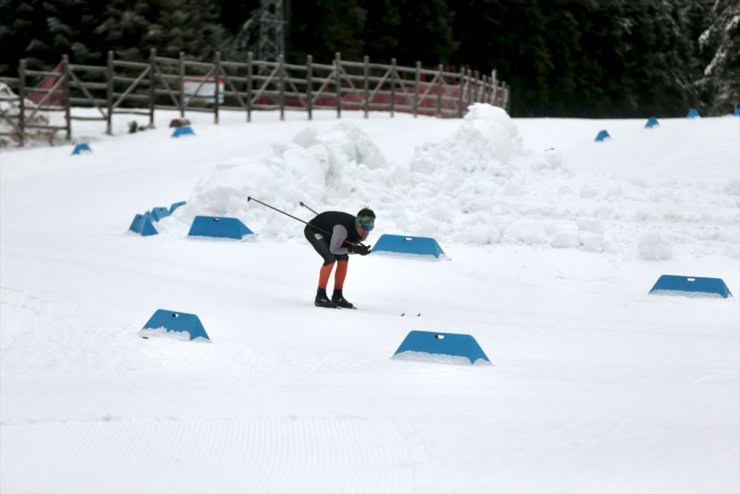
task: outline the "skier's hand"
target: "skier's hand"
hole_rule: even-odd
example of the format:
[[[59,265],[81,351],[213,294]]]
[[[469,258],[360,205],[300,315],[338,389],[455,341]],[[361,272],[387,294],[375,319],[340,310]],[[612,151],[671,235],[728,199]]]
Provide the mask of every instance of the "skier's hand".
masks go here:
[[[355,252],[360,255],[364,256],[370,253],[370,246],[368,246],[360,244],[360,245],[355,246]]]

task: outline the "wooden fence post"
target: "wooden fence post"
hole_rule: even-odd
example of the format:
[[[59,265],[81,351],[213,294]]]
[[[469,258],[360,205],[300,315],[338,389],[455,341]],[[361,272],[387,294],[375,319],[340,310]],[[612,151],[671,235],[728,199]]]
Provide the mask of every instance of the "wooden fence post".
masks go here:
[[[220,93],[220,77],[222,69],[221,64],[221,54],[219,50],[215,54],[215,72],[214,76],[215,80],[215,85],[214,94],[215,98],[214,103],[214,123],[219,125]]]
[[[156,88],[157,84],[156,69],[156,49],[152,48],[150,51],[149,62],[149,79],[150,83],[149,90],[149,110],[150,116],[149,127],[154,129],[154,117],[156,102]]]
[[[313,86],[312,77],[312,55],[307,55],[306,64],[306,71],[307,75],[306,84],[306,97],[307,103],[308,119],[312,121],[312,84]]]
[[[26,60],[21,58],[19,65],[19,100],[19,133],[20,147],[24,147],[25,143],[25,108],[26,86]]]
[[[281,122],[285,120],[285,76],[284,57],[283,53],[278,56],[278,69],[279,73],[278,77],[279,85],[279,96],[280,118]]]
[[[179,54],[179,71],[180,93],[180,103],[179,101],[181,119],[185,117],[185,92],[184,94],[185,86],[185,63],[184,52],[180,51]]]
[[[71,124],[71,113],[70,90],[70,81],[71,81],[68,55],[64,54],[62,57],[63,71],[63,78],[62,82],[63,86],[63,98],[65,111],[66,129],[66,140],[70,142],[72,133]]]
[[[421,62],[417,60],[415,68],[415,85],[414,94],[413,113],[413,117],[417,118],[418,113],[420,104],[419,93],[420,95]]]
[[[108,51],[107,58],[106,83],[106,102],[107,106],[106,123],[106,135],[112,135],[112,125],[113,103],[113,96],[114,86],[113,82],[114,68],[113,59],[114,61],[114,55],[113,51]]]
[[[491,72],[492,85],[491,104],[495,106],[497,106],[497,84],[498,86],[497,77],[497,73],[495,69]]]
[[[247,122],[251,122],[252,102],[252,94],[253,62],[253,54],[250,50],[247,55],[247,118]]]
[[[465,69],[461,68],[459,77],[460,79],[460,83],[458,103],[458,113],[460,118],[464,117],[463,116],[464,99],[465,85]]]
[[[335,80],[336,107],[337,114],[337,118],[341,118],[341,112],[342,108],[341,101],[341,81],[340,74],[341,60],[341,56],[339,52],[336,52],[334,64]]]
[[[467,104],[468,108],[471,104],[472,106],[473,99],[472,76],[472,69],[468,68],[466,72],[466,80],[468,89],[467,100]]]
[[[474,72],[474,76],[473,85],[474,83],[473,103],[478,102],[480,97],[480,75],[479,73],[476,69]]]
[[[396,67],[396,59],[392,57],[391,62],[391,90],[390,113],[392,119],[394,116],[395,110],[396,76],[397,78]]]
[[[364,116],[365,119],[368,119],[369,105],[369,57],[364,55]]]
[[[438,92],[437,97],[437,112],[436,117],[440,118],[442,114],[442,96],[444,79],[443,70],[443,65],[439,63],[438,68],[438,81],[437,88]]]

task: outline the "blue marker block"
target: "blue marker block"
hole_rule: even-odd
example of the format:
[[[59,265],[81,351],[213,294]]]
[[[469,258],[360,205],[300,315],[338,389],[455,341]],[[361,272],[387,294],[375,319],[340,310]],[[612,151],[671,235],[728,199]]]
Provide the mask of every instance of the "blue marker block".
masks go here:
[[[740,108],[736,108],[734,114],[734,116],[739,117],[740,117]]]
[[[147,212],[143,214],[137,214],[134,219],[129,229],[129,230],[144,236],[156,235],[158,233],[153,224],[151,214]]]
[[[145,338],[152,336],[170,333],[175,333],[172,335],[185,340],[211,341],[197,315],[167,310],[158,309],[138,334]]]
[[[644,127],[647,128],[652,128],[660,125],[656,117],[650,117],[647,121]]]
[[[692,277],[671,275],[662,275],[653,286],[649,293],[653,294],[674,295],[714,297],[728,298],[732,295],[729,289],[723,280],[719,278]]]
[[[438,258],[446,256],[444,252],[438,243],[434,238],[405,236],[400,235],[382,234],[372,249],[372,253],[381,253],[402,254],[414,256],[421,256]]]
[[[188,236],[194,236],[224,238],[228,238],[241,240],[246,236],[255,235],[252,231],[239,220],[235,218],[227,217],[196,216],[191,226]]]
[[[478,365],[483,364],[490,364],[490,361],[477,342],[471,335],[463,334],[429,332],[425,331],[411,331],[406,337],[392,357],[396,359],[429,361],[447,363],[457,363]]]
[[[74,148],[71,154],[74,155],[78,155],[83,153],[84,152],[92,152],[92,150],[88,144],[86,143],[80,143],[82,144],[77,144]]]
[[[194,132],[190,126],[184,126],[176,128],[171,137],[178,138],[182,136],[192,135],[195,136]]]
[[[698,110],[694,108],[692,108],[688,111],[687,118],[691,119],[700,117],[700,114]]]
[[[607,139],[611,139],[611,137],[608,132],[606,129],[599,131],[595,139],[595,142],[602,142]]]
[[[156,207],[151,210],[151,214],[154,220],[157,221],[171,214],[169,209],[165,207]]]
[[[182,201],[174,203],[170,206],[169,212],[172,213],[178,208],[186,204],[186,201]]]

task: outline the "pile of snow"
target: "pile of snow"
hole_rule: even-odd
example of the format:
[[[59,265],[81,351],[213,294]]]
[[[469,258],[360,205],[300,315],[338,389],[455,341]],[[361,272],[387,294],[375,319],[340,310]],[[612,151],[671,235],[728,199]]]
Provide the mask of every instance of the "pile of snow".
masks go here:
[[[737,230],[738,182],[694,181],[690,184],[668,177],[649,182],[642,178],[576,173],[568,167],[568,156],[552,147],[536,152],[525,148],[517,126],[504,110],[485,104],[473,104],[457,129],[444,139],[418,144],[410,162],[388,160],[369,136],[352,123],[344,122],[323,131],[311,126],[295,134],[292,139],[272,144],[271,152],[263,156],[235,157],[215,164],[216,172],[198,181],[186,205],[157,226],[162,234],[186,235],[194,215],[232,216],[239,219],[263,239],[281,241],[302,238],[302,227],[292,219],[247,199],[252,196],[305,221],[314,215],[298,203],[302,202],[316,210],[343,210],[353,213],[365,206],[373,208],[378,216],[376,233],[435,237],[441,244],[456,242],[472,245],[513,244],[578,249],[593,252],[628,252],[649,259],[670,259],[673,244],[694,254],[740,255],[740,236]],[[662,238],[658,247],[645,247],[645,237],[657,223],[661,225]],[[705,243],[708,229],[719,242]]]
[[[655,232],[651,232],[642,237],[638,243],[638,253],[641,258],[649,260],[668,260],[672,258],[673,252],[672,244],[660,234]]]

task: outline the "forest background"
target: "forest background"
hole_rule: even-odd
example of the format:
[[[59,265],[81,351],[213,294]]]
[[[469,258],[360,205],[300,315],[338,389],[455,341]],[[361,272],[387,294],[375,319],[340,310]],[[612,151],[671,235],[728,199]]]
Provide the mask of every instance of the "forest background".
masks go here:
[[[417,61],[432,69],[441,63],[451,70],[467,67],[488,75],[492,69],[511,87],[510,115],[517,117],[586,117],[591,118],[672,117],[685,115],[689,107],[699,108],[703,115],[731,114],[740,104],[740,3],[736,0],[550,0],[546,2],[517,0],[284,0],[285,59],[293,63],[304,63],[309,53],[317,63],[329,63],[339,51],[344,60],[360,60],[366,55],[374,62],[412,65]],[[182,50],[189,59],[209,61],[218,50],[226,60],[243,61],[248,51],[257,52],[259,0],[0,0],[0,76],[16,77],[20,59],[26,59],[29,69],[52,70],[67,53],[73,63],[103,65],[110,49],[121,59],[145,62],[152,47],[162,56],[177,57]]]

